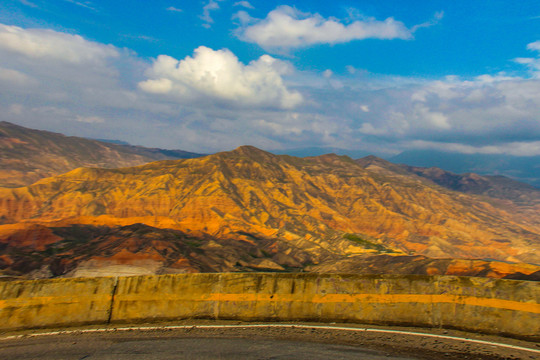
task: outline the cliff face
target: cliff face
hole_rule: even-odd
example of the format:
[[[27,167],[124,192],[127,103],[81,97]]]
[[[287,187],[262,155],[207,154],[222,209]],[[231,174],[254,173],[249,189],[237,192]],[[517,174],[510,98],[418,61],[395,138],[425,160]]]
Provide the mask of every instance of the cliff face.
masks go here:
[[[283,268],[286,262],[302,267],[308,264],[333,264],[340,258],[388,253],[392,256],[410,254],[434,258],[488,259],[540,264],[540,256],[536,250],[540,242],[540,215],[529,207],[510,201],[452,191],[416,175],[372,165],[359,164],[347,157],[332,155],[309,158],[277,156],[246,145],[233,151],[195,159],[162,161],[136,167],[115,169],[95,169],[81,168],[62,175],[42,180],[30,186],[16,189],[0,189],[0,217],[5,225],[0,227],[0,234],[14,234],[13,226],[69,227],[75,224],[84,224],[111,228],[139,223],[157,228],[174,230],[200,238],[212,238],[217,245],[233,242],[252,245],[271,254],[273,247],[292,257],[281,262],[272,256],[268,259]],[[124,250],[117,248],[102,258],[111,257]],[[201,270],[205,269],[190,264],[186,269]],[[127,242],[121,242],[122,247],[127,249]],[[268,262],[267,268],[277,267]]]
[[[7,187],[15,187],[29,185],[43,178],[61,174],[80,167],[103,167],[110,168],[130,166],[134,166],[158,160],[196,157],[202,155],[178,150],[151,149],[137,146],[120,145],[82,138],[65,136],[57,133],[30,129],[6,122],[0,122],[0,186]]]

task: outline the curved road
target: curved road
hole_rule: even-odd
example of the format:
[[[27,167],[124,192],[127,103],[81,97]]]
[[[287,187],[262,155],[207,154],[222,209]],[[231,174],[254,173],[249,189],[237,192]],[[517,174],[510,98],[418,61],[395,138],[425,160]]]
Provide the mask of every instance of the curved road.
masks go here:
[[[0,359],[7,359],[152,359],[303,359],[308,360],[329,359],[402,360],[437,359],[487,359],[491,360],[514,359],[540,359],[540,344],[509,339],[469,334],[454,331],[430,330],[436,334],[419,333],[427,329],[367,328],[350,325],[336,326],[305,324],[267,324],[261,325],[199,322],[189,325],[136,328],[81,329],[57,332],[29,332],[0,336]]]

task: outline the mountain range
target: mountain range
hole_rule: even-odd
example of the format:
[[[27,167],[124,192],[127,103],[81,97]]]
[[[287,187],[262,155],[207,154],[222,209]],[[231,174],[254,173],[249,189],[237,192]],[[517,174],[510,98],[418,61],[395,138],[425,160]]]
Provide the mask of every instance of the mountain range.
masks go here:
[[[47,177],[64,173],[79,167],[102,167],[109,168],[139,165],[158,160],[199,157],[203,155],[180,150],[168,150],[110,143],[77,137],[73,137],[51,132],[27,128],[3,121],[0,124],[0,187],[15,187],[29,185],[40,179]]]
[[[540,156],[523,156],[499,154],[466,154],[432,150],[409,150],[388,158],[392,162],[405,164],[420,167],[441,167],[448,171],[455,173],[475,173],[485,175],[499,175],[511,178],[534,186],[540,189]]]
[[[458,175],[443,170],[400,165],[372,156],[356,160],[333,154],[302,158],[285,155],[275,155],[250,146],[243,146],[234,150],[197,158],[157,161],[133,167],[107,168],[78,168],[67,173],[42,179],[31,185],[17,188],[0,188],[0,268],[7,274],[36,277],[215,271],[314,271],[328,272],[448,274],[537,279],[540,275],[540,256],[537,251],[540,241],[540,189],[499,176]]]
[[[456,174],[469,173],[474,173],[482,175],[495,175],[504,176],[540,188],[540,156],[523,156],[499,154],[468,154],[430,149],[406,150],[396,155],[380,155],[385,159],[394,163],[426,168],[437,167]],[[370,153],[362,150],[354,150],[332,147],[308,147],[283,150],[269,150],[273,153],[301,157],[317,156],[329,153],[334,153],[351,157],[356,159],[370,155]]]

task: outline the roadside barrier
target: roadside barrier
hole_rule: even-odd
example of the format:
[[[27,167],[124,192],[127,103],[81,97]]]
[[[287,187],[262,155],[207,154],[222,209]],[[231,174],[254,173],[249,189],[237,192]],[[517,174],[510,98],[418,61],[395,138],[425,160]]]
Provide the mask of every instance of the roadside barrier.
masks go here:
[[[336,322],[454,328],[477,332],[492,333],[540,341],[540,282],[447,276],[380,275],[354,275],[294,273],[204,273],[126,277],[79,278],[0,282],[0,329],[72,326],[87,324],[106,324],[169,321],[177,319],[231,319],[247,321],[303,321]]]

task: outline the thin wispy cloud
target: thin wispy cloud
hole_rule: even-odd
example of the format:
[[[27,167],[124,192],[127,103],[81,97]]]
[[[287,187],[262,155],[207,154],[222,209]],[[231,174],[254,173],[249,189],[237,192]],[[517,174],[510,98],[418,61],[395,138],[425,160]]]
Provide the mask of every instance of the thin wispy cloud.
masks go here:
[[[254,6],[252,5],[247,1],[236,1],[233,6],[239,6],[250,9],[254,9]]]
[[[166,8],[167,11],[176,12],[183,12],[183,10],[179,8],[177,8],[173,6],[168,6],[170,7]]]
[[[413,33],[417,30],[421,28],[427,28],[436,25],[443,19],[444,15],[444,11],[440,11],[435,13],[432,19],[428,21],[421,24],[416,25],[411,28],[411,32]]]
[[[220,7],[218,3],[218,1],[224,1],[222,0],[209,0],[203,7],[203,14],[199,17],[204,21],[203,26],[204,27],[209,29],[214,22],[213,18],[211,16],[211,12],[220,9]]]
[[[20,0],[18,1],[24,5],[35,8],[39,7],[38,6],[38,5],[28,0]]]
[[[526,66],[534,77],[540,78],[540,40],[527,44],[527,48],[529,51],[536,52],[536,57],[517,58],[513,60],[518,63]]]
[[[97,9],[92,2],[88,1],[84,1],[68,0],[63,0],[65,1],[81,7],[94,11],[97,11]]]

